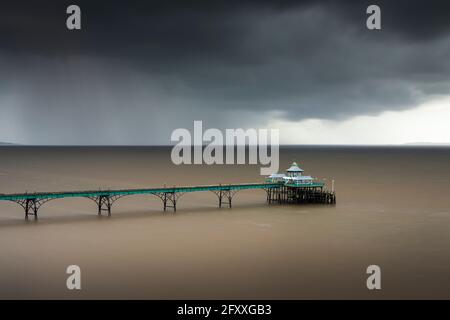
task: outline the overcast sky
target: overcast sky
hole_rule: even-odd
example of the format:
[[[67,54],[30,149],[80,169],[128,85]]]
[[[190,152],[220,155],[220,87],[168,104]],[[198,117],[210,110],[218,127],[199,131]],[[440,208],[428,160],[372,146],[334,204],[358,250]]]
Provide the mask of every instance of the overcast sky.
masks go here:
[[[450,142],[450,1],[355,1],[318,0],[302,1],[124,1],[32,1],[2,1],[0,8],[0,141],[28,144],[169,144],[171,132],[177,128],[193,128],[193,120],[204,120],[204,128],[280,128],[282,143],[319,144],[391,144],[414,142]],[[82,12],[82,31],[69,31],[66,27],[66,7],[71,4],[80,5]],[[366,7],[377,3],[382,9],[382,30],[372,31],[366,28]]]

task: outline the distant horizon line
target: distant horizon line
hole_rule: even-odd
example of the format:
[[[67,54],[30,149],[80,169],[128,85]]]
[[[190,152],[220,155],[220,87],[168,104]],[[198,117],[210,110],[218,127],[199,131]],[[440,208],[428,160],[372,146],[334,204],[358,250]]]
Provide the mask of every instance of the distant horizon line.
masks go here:
[[[26,144],[12,143],[0,142],[0,147],[174,147],[176,144]],[[450,147],[450,143],[440,143],[426,142],[422,143],[416,142],[418,143],[387,144],[280,144],[279,147],[297,147],[301,146],[312,147],[380,147],[412,147],[417,146],[430,147],[437,146]],[[246,145],[239,144],[241,145],[234,144],[236,145],[223,145],[223,147],[230,146],[256,146],[245,144]],[[211,144],[203,144],[200,146],[205,147]],[[201,145],[193,145],[190,147],[197,147]],[[213,144],[212,144],[212,146],[218,146]]]

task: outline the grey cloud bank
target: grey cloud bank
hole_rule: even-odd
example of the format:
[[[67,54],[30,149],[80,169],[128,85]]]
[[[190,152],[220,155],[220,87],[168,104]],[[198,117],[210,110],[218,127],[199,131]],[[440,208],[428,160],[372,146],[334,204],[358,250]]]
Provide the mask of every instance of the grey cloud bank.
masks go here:
[[[413,108],[437,95],[450,94],[450,5],[443,1],[377,1],[382,10],[382,31],[368,31],[365,26],[365,8],[372,2],[360,1],[292,1],[280,2],[262,1],[166,2],[116,1],[76,1],[82,10],[82,31],[68,31],[65,27],[67,1],[40,1],[31,5],[22,0],[3,4],[0,13],[0,75],[0,140],[22,143],[53,144],[168,144],[173,128],[191,127],[194,120],[203,120],[207,126],[219,128],[262,127],[272,118],[299,120],[311,118],[342,120],[350,117]]]

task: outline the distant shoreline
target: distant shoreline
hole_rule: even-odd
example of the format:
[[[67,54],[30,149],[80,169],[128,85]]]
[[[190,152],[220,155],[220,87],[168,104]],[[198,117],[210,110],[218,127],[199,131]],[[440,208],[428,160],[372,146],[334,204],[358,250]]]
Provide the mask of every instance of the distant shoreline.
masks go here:
[[[425,148],[440,147],[450,147],[450,143],[408,143],[404,144],[397,144],[399,145],[391,144],[366,144],[368,145],[360,144],[288,144],[283,144],[278,147],[282,148],[296,148],[300,147],[307,148],[398,148],[421,147]],[[0,142],[0,147],[33,147],[60,148],[125,148],[123,147],[145,148],[149,147],[156,148],[171,148],[175,145],[128,145],[74,145],[59,145],[47,144],[49,145],[41,144],[24,144],[8,143]],[[208,145],[203,145],[204,148]]]

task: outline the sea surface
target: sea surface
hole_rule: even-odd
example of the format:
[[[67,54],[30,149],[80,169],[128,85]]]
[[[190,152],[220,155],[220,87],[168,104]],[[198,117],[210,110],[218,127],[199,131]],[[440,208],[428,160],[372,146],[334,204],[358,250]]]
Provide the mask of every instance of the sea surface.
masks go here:
[[[280,154],[280,169],[286,169],[294,160],[309,174],[328,182],[335,180],[337,205],[267,205],[265,192],[261,190],[239,191],[233,200],[233,208],[218,208],[217,197],[211,192],[185,194],[179,200],[177,213],[163,212],[161,200],[154,196],[144,195],[125,197],[114,203],[112,217],[98,216],[95,202],[82,198],[54,200],[44,204],[39,211],[39,219],[25,221],[22,207],[12,202],[0,202],[0,299],[47,299],[108,299],[345,299],[349,298],[370,299],[450,298],[450,147],[282,147]],[[0,150],[0,193],[115,188],[138,188],[180,185],[251,182],[263,181],[258,165],[173,165],[168,147],[32,147],[2,146]],[[66,268],[70,265],[80,265],[82,290],[69,291],[66,286]],[[378,265],[381,269],[381,290],[368,290],[366,286],[368,265]]]

